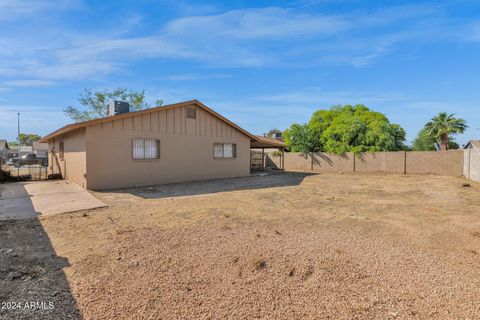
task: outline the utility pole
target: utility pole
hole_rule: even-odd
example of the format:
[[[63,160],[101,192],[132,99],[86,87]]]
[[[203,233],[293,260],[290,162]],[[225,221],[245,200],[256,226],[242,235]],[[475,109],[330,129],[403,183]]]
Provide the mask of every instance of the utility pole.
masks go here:
[[[18,112],[17,115],[17,135],[18,143],[20,143],[20,112]]]
[[[17,115],[17,132],[18,150],[18,158],[20,158],[20,112],[18,112]],[[20,166],[18,166],[17,169],[17,182],[19,178],[19,176]],[[17,163],[20,164],[20,163],[21,162]]]

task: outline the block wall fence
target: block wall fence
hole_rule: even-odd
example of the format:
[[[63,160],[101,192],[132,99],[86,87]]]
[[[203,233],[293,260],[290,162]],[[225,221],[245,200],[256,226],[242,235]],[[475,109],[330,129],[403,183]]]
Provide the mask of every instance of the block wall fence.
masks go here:
[[[356,156],[352,153],[347,153],[340,155],[325,153],[311,153],[305,154],[301,153],[285,152],[284,167],[286,171],[324,172],[358,172],[412,174],[434,174],[450,176],[468,176],[464,174],[466,153],[469,150],[452,150],[439,152],[435,151],[429,152],[419,152],[411,151],[362,153]],[[476,169],[470,170],[470,176],[480,178],[480,153],[476,153],[470,157],[471,163],[476,165]],[[274,153],[266,153],[266,164],[267,166],[280,168],[280,157]]]

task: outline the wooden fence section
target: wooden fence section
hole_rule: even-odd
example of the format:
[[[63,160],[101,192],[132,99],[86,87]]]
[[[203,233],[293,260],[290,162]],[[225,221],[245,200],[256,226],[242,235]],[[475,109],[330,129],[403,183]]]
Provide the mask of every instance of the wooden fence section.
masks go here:
[[[356,156],[352,153],[347,153],[340,155],[325,153],[285,153],[285,170],[294,171],[333,172],[368,172],[387,173],[410,174],[435,174],[451,176],[463,176],[464,167],[464,150],[450,150],[452,151],[434,152],[383,152],[363,153]],[[266,162],[267,166],[280,167],[280,158],[268,152]]]

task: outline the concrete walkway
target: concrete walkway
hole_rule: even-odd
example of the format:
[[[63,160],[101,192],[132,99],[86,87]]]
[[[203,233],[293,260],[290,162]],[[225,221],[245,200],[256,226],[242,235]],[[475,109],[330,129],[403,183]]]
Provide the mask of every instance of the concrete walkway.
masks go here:
[[[45,215],[97,208],[106,206],[104,203],[97,199],[87,191],[76,184],[69,183],[62,180],[56,180],[54,181],[46,181],[24,182],[10,183],[0,184],[0,220],[13,219],[21,219],[35,217],[38,215]]]

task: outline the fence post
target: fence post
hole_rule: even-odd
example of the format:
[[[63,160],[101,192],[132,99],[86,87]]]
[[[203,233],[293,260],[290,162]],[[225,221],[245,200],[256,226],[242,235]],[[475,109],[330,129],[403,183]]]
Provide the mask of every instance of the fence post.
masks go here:
[[[264,149],[262,146],[262,171],[266,170],[265,169],[265,156]]]
[[[356,157],[355,153],[352,153],[353,161],[353,173],[355,173],[356,169]]]
[[[310,155],[311,157],[311,171],[313,171],[313,153],[312,151]]]
[[[406,165],[407,159],[407,151],[404,151],[404,172],[405,176],[407,173],[407,169],[406,169],[407,167],[407,163]]]

